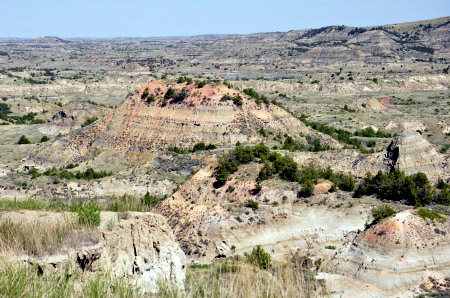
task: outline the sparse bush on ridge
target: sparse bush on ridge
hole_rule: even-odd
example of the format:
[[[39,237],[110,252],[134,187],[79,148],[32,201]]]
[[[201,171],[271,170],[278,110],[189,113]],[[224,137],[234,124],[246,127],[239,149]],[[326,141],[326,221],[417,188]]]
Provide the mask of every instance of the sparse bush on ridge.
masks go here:
[[[99,179],[113,175],[112,172],[100,171],[98,172],[89,167],[86,171],[69,172],[68,169],[72,169],[79,165],[78,164],[74,165],[75,164],[69,164],[68,166],[57,169],[56,167],[50,168],[43,172],[39,172],[36,168],[31,168],[27,173],[32,176],[32,179],[35,179],[41,176],[46,176],[57,177],[61,179],[74,180],[74,179],[91,180]]]
[[[93,116],[88,118],[87,118],[85,122],[82,125],[82,127],[84,127],[88,126],[92,124],[98,120],[98,117],[97,116]]]
[[[217,148],[218,147],[214,144],[210,144],[206,145],[206,144],[202,142],[194,145],[191,151],[191,152],[202,151],[209,150],[213,150]]]
[[[227,94],[223,96],[220,101],[233,101],[233,105],[234,104],[237,106],[242,106],[243,102],[243,98],[238,94],[232,97],[229,95]]]
[[[258,202],[253,200],[250,200],[245,203],[245,207],[255,210],[259,209],[259,204]]]
[[[252,98],[255,99],[255,100],[257,104],[261,104],[261,102],[263,102],[267,105],[269,105],[271,102],[266,96],[258,94],[253,88],[248,88],[243,90],[243,93]]]
[[[371,213],[372,213],[373,218],[374,218],[372,223],[370,224],[372,225],[380,222],[384,219],[389,217],[393,215],[395,215],[396,212],[388,205],[385,205],[372,209]]]
[[[141,96],[141,100],[142,99],[146,100],[149,95],[149,91],[148,88],[145,88],[145,89],[142,94]]]
[[[298,197],[302,198],[309,197],[313,194],[314,190],[314,186],[312,182],[310,181],[303,183],[301,189],[298,194]]]
[[[48,141],[51,139],[47,136],[43,136],[40,141],[40,143],[43,143]]]
[[[446,221],[445,215],[439,211],[431,209],[423,208],[418,208],[417,211],[417,215],[424,219],[425,220],[429,219],[432,222],[436,221],[441,222],[441,223]]]
[[[354,135],[356,136],[372,138],[392,138],[392,134],[388,132],[385,132],[381,130],[378,130],[376,133],[375,130],[371,127],[367,127],[367,128],[355,132]]]
[[[167,150],[171,152],[173,152],[179,154],[193,153],[199,151],[204,151],[217,149],[217,146],[214,144],[208,144],[208,145],[202,142],[195,144],[192,149],[189,150],[185,149],[175,146],[169,146]]]

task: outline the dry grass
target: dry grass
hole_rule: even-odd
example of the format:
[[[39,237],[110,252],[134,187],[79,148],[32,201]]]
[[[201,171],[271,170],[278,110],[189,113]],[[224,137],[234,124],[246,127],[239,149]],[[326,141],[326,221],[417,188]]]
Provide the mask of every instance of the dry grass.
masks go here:
[[[84,227],[79,225],[73,217],[63,216],[59,219],[50,221],[43,220],[17,221],[7,218],[0,222],[0,253],[7,254],[17,254],[40,255],[51,254],[57,252],[65,247],[78,246],[83,243],[95,241],[95,237],[94,232]]]
[[[185,293],[181,294],[171,290],[164,283],[161,288],[160,297],[234,297],[238,298],[265,297],[308,297],[327,296],[325,288],[321,286],[315,278],[315,274],[316,266],[307,259],[294,255],[286,263],[275,265],[270,270],[263,270],[242,261],[227,261],[212,265],[200,266],[189,268],[187,276]]]
[[[37,269],[28,265],[17,263],[0,263],[0,297],[9,297],[13,298],[18,297],[24,298],[47,297],[71,297],[75,298],[82,297],[103,297],[107,298],[111,297],[143,297],[138,288],[132,285],[131,281],[125,278],[118,278],[109,272],[97,272],[93,273],[77,270],[73,270],[67,265],[54,272],[46,272],[40,275]]]

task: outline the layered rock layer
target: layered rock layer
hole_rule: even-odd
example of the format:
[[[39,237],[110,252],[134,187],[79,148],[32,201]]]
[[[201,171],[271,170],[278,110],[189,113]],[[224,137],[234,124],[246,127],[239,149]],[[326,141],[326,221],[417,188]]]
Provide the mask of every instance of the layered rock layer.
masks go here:
[[[450,276],[450,223],[448,219],[444,222],[426,220],[416,215],[416,211],[406,210],[370,228],[352,239],[337,252],[332,262],[335,272],[348,276],[352,276],[367,283],[374,285],[387,293],[393,293],[406,288],[413,288],[430,276],[438,278]]]
[[[299,120],[281,108],[273,104],[258,103],[239,92],[224,85],[206,85],[198,89],[194,84],[177,84],[165,81],[152,81],[141,88],[134,96],[101,120],[81,130],[77,130],[49,145],[30,157],[29,164],[46,165],[83,161],[94,158],[106,151],[112,152],[130,159],[173,146],[190,149],[197,143],[202,142],[224,147],[233,145],[237,142],[255,144],[264,140],[258,131],[262,128],[277,133],[289,135],[306,144],[306,139],[298,135],[308,135],[321,139],[322,144],[327,144],[336,148],[343,146],[330,137],[308,128]],[[166,98],[167,90],[172,90],[177,96]],[[241,96],[240,104],[236,104],[231,98]],[[148,100],[144,93],[153,96],[153,100]],[[228,100],[223,98],[228,95]]]

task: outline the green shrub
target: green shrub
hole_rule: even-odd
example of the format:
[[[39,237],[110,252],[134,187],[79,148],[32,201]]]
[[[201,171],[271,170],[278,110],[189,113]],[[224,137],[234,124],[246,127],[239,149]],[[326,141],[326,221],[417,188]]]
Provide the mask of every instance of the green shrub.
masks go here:
[[[163,201],[166,197],[159,197],[151,195],[150,195],[148,191],[145,196],[144,196],[142,200],[145,205],[151,208],[154,208],[159,202]]]
[[[167,150],[171,152],[177,153],[178,154],[182,154],[186,153],[186,150],[183,149],[176,146],[169,146]]]
[[[43,143],[48,141],[51,139],[47,136],[43,136],[40,141],[40,143]]]
[[[446,221],[445,217],[439,211],[425,208],[419,208],[417,211],[417,215],[424,219],[425,221],[428,219],[430,219],[433,223],[435,220],[441,223]]]
[[[372,138],[391,138],[393,134],[379,130],[376,133],[375,131],[372,127],[368,127],[362,130],[358,131],[357,131],[353,134],[356,136]]]
[[[184,88],[181,89],[181,90],[175,93],[172,97],[172,99],[171,103],[174,104],[180,103],[185,99],[188,97],[189,97],[190,93],[188,89]]]
[[[149,96],[149,92],[148,88],[145,88],[145,89],[142,94],[141,97],[141,99],[145,100]]]
[[[353,138],[354,134],[348,131],[342,129],[338,129],[321,123],[316,122],[308,121],[305,115],[301,115],[301,116],[297,118],[305,124],[313,129],[326,134],[332,137],[337,140],[349,145],[353,146],[358,149],[362,149],[362,144],[360,140]],[[290,111],[285,108],[285,110]]]
[[[427,176],[421,172],[410,176],[406,176],[405,173],[398,170],[394,170],[388,174],[379,171],[376,176],[373,176],[369,173],[364,180],[358,187],[353,195],[357,198],[363,195],[369,195],[376,194],[381,199],[387,199],[395,201],[398,201],[406,199],[408,204],[418,206],[423,206],[428,204],[434,200],[434,190],[428,180]]]
[[[195,144],[191,151],[191,152],[202,151],[209,150],[213,150],[217,148],[217,146],[213,144],[210,144],[206,145],[206,144],[202,142],[200,143]]]
[[[301,189],[298,193],[298,197],[300,198],[304,198],[312,196],[312,195],[314,191],[314,186],[312,182],[310,181],[303,183]]]
[[[24,135],[22,135],[19,139],[17,143],[17,144],[21,145],[22,144],[31,144],[31,140],[30,142],[29,139]]]
[[[271,258],[269,254],[264,251],[264,249],[259,246],[255,247],[257,248],[253,248],[252,253],[247,256],[247,261],[251,264],[265,270],[270,268],[272,267],[271,262]]]
[[[283,144],[282,149],[292,151],[290,152],[298,151],[302,149],[304,149],[305,146],[301,144],[299,144],[291,137],[289,136],[288,135]]]
[[[247,164],[254,160],[255,156],[254,155],[251,147],[245,147],[238,144],[235,149],[226,155],[220,158],[218,166],[216,169],[215,176],[216,180],[214,183],[214,188],[219,188],[223,186],[226,182],[229,175],[237,171],[240,164]]]
[[[295,182],[299,180],[297,169],[298,167],[296,162],[291,157],[278,154],[276,158],[273,162],[272,164],[273,166],[274,172],[278,173],[280,179],[288,181]]]
[[[237,95],[232,98],[233,102],[236,106],[242,106],[243,104],[243,98],[239,95]]]
[[[440,151],[440,153],[445,154],[448,150],[450,148],[450,144],[447,144],[443,146],[442,147]]]
[[[174,89],[170,87],[166,92],[164,96],[164,99],[168,100],[173,98],[175,95],[175,91]]]
[[[75,163],[71,163],[65,166],[66,169],[71,169],[75,168],[79,166],[79,164],[77,163],[73,164]]]
[[[245,203],[245,207],[250,208],[254,210],[260,209],[259,208],[259,204],[258,202],[253,200],[250,200]]]
[[[263,168],[259,171],[257,179],[257,182],[260,182],[269,179],[275,174],[271,163],[265,160]]]
[[[82,127],[85,127],[90,125],[98,120],[98,117],[97,116],[94,116],[87,118],[85,122],[82,125]]]
[[[395,214],[396,213],[390,206],[386,205],[375,208],[375,209],[372,210],[372,215],[374,219],[373,220],[372,224],[375,224],[380,222],[384,219],[389,217]]]
[[[76,203],[72,204],[71,209],[71,211],[77,213],[78,217],[79,224],[96,227],[100,224],[100,208],[96,203],[92,202],[88,202],[86,203]]]
[[[147,99],[146,102],[149,104],[156,100],[156,96],[154,94],[150,94]]]
[[[196,82],[197,88],[202,88],[208,83],[204,80]]]
[[[96,179],[100,179],[112,175],[112,172],[101,171],[97,172],[91,168],[89,168],[85,171],[83,172],[79,172],[81,171],[76,172],[75,177],[78,179],[91,180]],[[71,179],[67,177],[71,177],[72,173],[62,170],[60,173],[60,177],[62,178]],[[61,174],[64,173],[68,176],[64,177],[65,176]]]

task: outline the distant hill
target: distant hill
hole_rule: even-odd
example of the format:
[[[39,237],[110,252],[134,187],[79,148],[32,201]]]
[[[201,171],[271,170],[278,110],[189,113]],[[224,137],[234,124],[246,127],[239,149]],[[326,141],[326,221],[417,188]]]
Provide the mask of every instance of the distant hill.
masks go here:
[[[35,39],[36,42],[43,43],[69,43],[70,41],[65,40],[58,37],[52,36],[47,36],[43,37]]]

